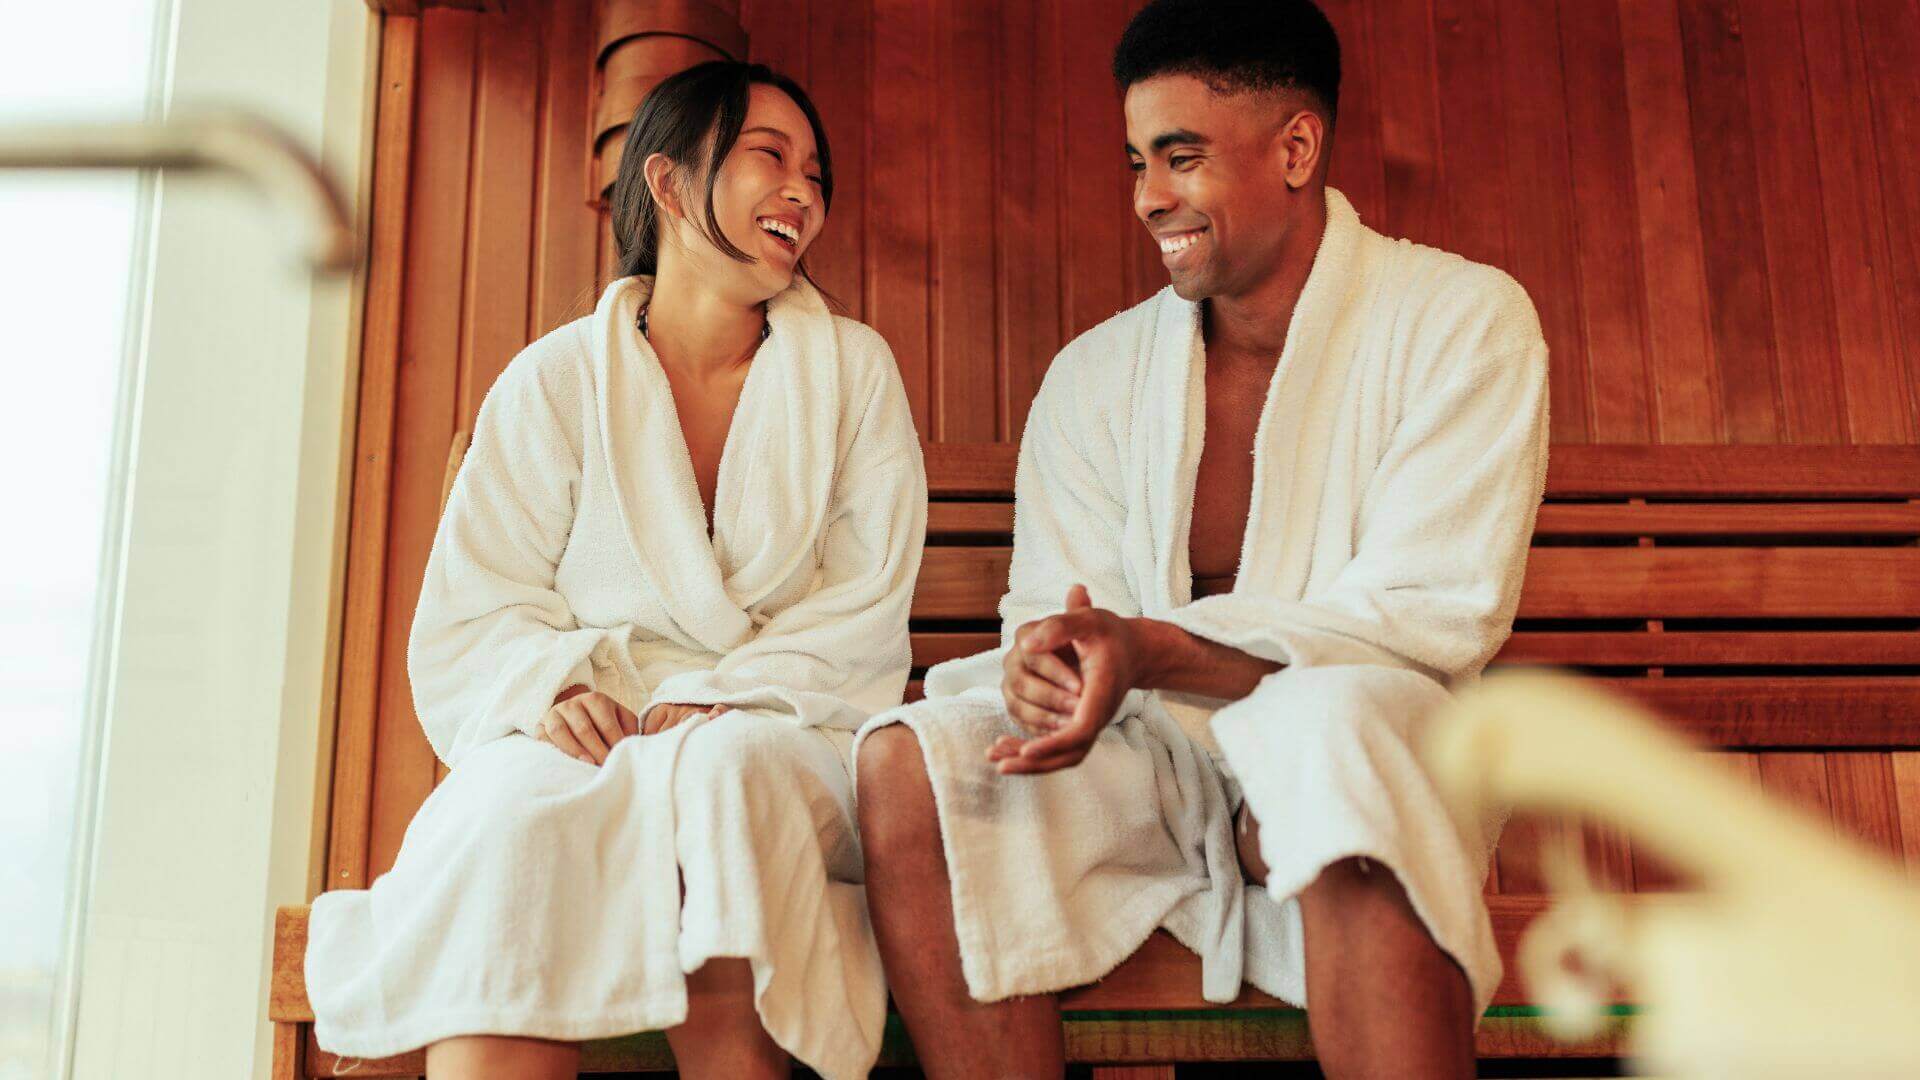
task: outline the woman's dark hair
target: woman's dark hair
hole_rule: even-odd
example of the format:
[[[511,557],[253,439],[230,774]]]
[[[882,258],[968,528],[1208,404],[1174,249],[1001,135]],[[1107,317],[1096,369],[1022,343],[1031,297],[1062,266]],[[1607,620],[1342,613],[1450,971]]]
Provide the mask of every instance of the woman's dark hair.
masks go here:
[[[611,222],[618,253],[615,277],[657,273],[659,208],[647,186],[643,163],[654,153],[664,154],[680,168],[689,168],[706,147],[704,178],[704,222],[697,213],[688,218],[719,250],[744,263],[752,258],[725,238],[714,212],[714,191],[718,170],[737,140],[746,118],[752,84],[772,85],[790,97],[810,122],[817,149],[823,205],[830,208],[833,190],[833,172],[826,133],[812,101],[793,80],[763,65],[732,61],[706,61],[664,79],[644,98],[629,127],[611,197]],[[811,282],[802,259],[799,272]]]
[[[1337,34],[1323,12],[1310,0],[1154,0],[1132,18],[1116,48],[1111,71],[1123,92],[1139,81],[1163,74],[1189,74],[1222,91],[1270,91],[1284,89],[1308,93],[1324,110],[1327,126],[1333,125],[1342,70]]]

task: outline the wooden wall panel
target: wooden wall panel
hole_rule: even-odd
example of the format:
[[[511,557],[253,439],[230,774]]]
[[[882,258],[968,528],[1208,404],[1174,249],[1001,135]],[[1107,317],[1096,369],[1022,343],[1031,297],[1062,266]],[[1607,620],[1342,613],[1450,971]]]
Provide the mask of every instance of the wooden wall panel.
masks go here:
[[[1138,0],[692,0],[663,7],[629,0],[532,0],[491,13],[440,10],[388,20],[384,36],[372,278],[356,458],[328,882],[356,886],[383,870],[437,770],[411,710],[403,649],[451,448],[500,370],[524,342],[590,310],[614,263],[602,192],[637,88],[663,66],[739,49],[802,80],[820,108],[836,153],[837,200],[808,264],[829,292],[888,339],[901,368],[937,489],[993,491],[1051,357],[1070,338],[1165,284],[1157,254],[1131,210],[1120,98],[1107,75],[1111,46]],[[1551,348],[1555,444],[1920,442],[1920,161],[1920,0],[1325,0],[1343,40],[1345,74],[1330,173],[1372,226],[1503,266],[1534,296]],[[1726,754],[1729,763],[1772,789],[1818,804],[1842,828],[1920,861],[1920,753]],[[1589,857],[1606,882],[1662,888],[1672,877],[1616,836],[1587,830]],[[603,24],[670,8],[701,20],[703,38],[623,36],[600,49]],[[1509,892],[1539,888],[1527,822],[1511,831],[1490,887]],[[1870,629],[1900,656],[1920,614]],[[1787,451],[1755,466],[1792,471]]]

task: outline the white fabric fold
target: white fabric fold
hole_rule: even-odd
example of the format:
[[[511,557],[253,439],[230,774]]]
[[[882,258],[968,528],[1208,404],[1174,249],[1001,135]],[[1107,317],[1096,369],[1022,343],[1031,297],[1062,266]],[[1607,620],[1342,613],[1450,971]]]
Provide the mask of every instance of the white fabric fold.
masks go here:
[[[1498,822],[1451,822],[1413,752],[1422,720],[1451,688],[1473,680],[1509,634],[1546,469],[1546,348],[1530,301],[1508,275],[1440,251],[1383,237],[1363,225],[1344,196],[1327,190],[1328,223],[1259,417],[1250,512],[1233,592],[1193,601],[1189,557],[1193,498],[1206,417],[1202,309],[1167,290],[1075,339],[1054,362],[1030,412],[1017,469],[1014,547],[1000,649],[935,667],[926,677],[927,701],[875,718],[866,730],[901,721],[921,736],[947,833],[957,918],[982,924],[959,931],[971,993],[985,1001],[1098,979],[1161,924],[1202,955],[1208,999],[1229,1000],[1244,979],[1289,1000],[1305,1003],[1297,893],[1333,860],[1367,854],[1392,867],[1436,938],[1465,968],[1483,1010],[1501,976],[1480,891]],[[1286,666],[1237,703],[1133,691],[1089,758],[1075,769],[1036,778],[999,778],[981,761],[987,741],[1013,730],[998,700],[1002,653],[1020,624],[1059,611],[1069,584],[1087,584],[1094,605],[1173,623],[1195,635]],[[1232,847],[1231,810],[1243,797],[1260,819],[1272,890],[1242,888]],[[1169,833],[1179,858],[1148,856],[1154,827]],[[1138,899],[1162,897],[1153,919],[1141,918]],[[1144,785],[1134,758],[1151,761],[1154,784]],[[1043,965],[1022,958],[1062,955],[1072,962]]]
[[[872,329],[832,314],[803,280],[769,302],[769,334],[750,364],[720,461],[711,534],[666,374],[636,325],[651,279],[612,282],[592,314],[542,337],[511,362],[486,397],[430,555],[409,643],[409,675],[421,725],[451,772],[416,817],[391,872],[366,889],[325,893],[314,905],[307,972],[322,1046],[365,1056],[399,1053],[452,1034],[490,1032],[572,1040],[668,1026],[685,1017],[682,963],[735,954],[753,961],[761,1016],[778,1042],[826,1076],[860,1075],[873,1062],[884,1022],[884,987],[860,888],[846,752],[852,728],[901,699],[909,669],[907,615],[924,539],[926,482],[905,393],[889,349]],[[610,694],[639,714],[654,702],[736,706],[723,718],[619,743],[604,766],[593,770],[529,738],[559,691],[576,683]],[[686,783],[683,740],[704,779]],[[688,884],[685,926],[677,900],[680,874]]]

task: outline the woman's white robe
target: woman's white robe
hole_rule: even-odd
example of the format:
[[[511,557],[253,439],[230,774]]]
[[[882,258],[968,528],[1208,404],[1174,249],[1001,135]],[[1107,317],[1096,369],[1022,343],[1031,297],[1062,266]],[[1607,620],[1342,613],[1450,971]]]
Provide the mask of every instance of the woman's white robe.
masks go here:
[[[652,280],[628,277],[611,284],[593,313],[533,342],[488,392],[431,552],[410,642],[409,669],[417,712],[435,751],[452,769],[412,820],[394,867],[365,890],[326,892],[314,902],[305,973],[322,1048],[365,1058],[403,1052],[453,1035],[487,1033],[579,1040],[675,1026],[687,1014],[685,976],[716,955],[751,959],[762,1022],[782,1046],[825,1076],[861,1076],[876,1058],[885,1017],[885,987],[865,908],[847,762],[854,727],[900,700],[909,668],[907,617],[925,531],[925,475],[903,387],[887,346],[870,327],[829,314],[816,291],[800,281],[769,303],[770,334],[750,364],[720,462],[712,541],[665,372],[635,325]],[[641,713],[653,702],[732,705],[733,713],[618,742],[603,767],[584,764],[529,736],[562,688],[590,685]]]
[[[1192,601],[1188,538],[1206,409],[1201,309],[1167,290],[1080,336],[1055,359],[1031,411],[1019,456],[1011,581],[1001,604],[1004,649],[1018,626],[1060,610],[1069,584],[1085,583],[1096,606],[1162,620],[1284,667],[1236,703],[1133,691],[1080,766],[1036,777],[999,777],[983,759],[988,745],[1014,728],[1000,699],[1001,650],[937,666],[926,677],[927,700],[875,718],[863,731],[905,722],[920,739],[940,813],[964,973],[978,1000],[1051,991],[1098,980],[1162,925],[1203,957],[1205,997],[1231,1001],[1245,980],[1280,998],[1306,1004],[1299,894],[1329,863],[1365,855],[1393,869],[1435,939],[1464,967],[1483,1012],[1502,972],[1481,891],[1499,822],[1453,822],[1414,752],[1423,717],[1487,663],[1509,634],[1546,467],[1546,350],[1535,314],[1521,287],[1500,271],[1366,229],[1343,196],[1328,190],[1328,223],[1269,389],[1257,432],[1251,508],[1233,592]],[[1241,796],[1261,823],[1268,888],[1243,887],[1230,824]]]

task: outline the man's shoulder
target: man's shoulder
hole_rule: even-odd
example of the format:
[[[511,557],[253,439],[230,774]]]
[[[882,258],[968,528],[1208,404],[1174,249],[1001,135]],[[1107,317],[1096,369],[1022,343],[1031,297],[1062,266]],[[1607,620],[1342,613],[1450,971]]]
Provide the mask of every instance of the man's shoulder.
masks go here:
[[[1536,309],[1524,288],[1509,272],[1443,249],[1406,240],[1377,237],[1378,300],[1388,308],[1395,322],[1416,338],[1431,341],[1471,340],[1496,349],[1523,349],[1543,340]]]
[[[1149,358],[1155,333],[1166,302],[1179,302],[1168,286],[1133,306],[1118,312],[1074,337],[1059,352],[1048,372],[1048,379],[1061,378],[1115,382],[1115,374]]]

